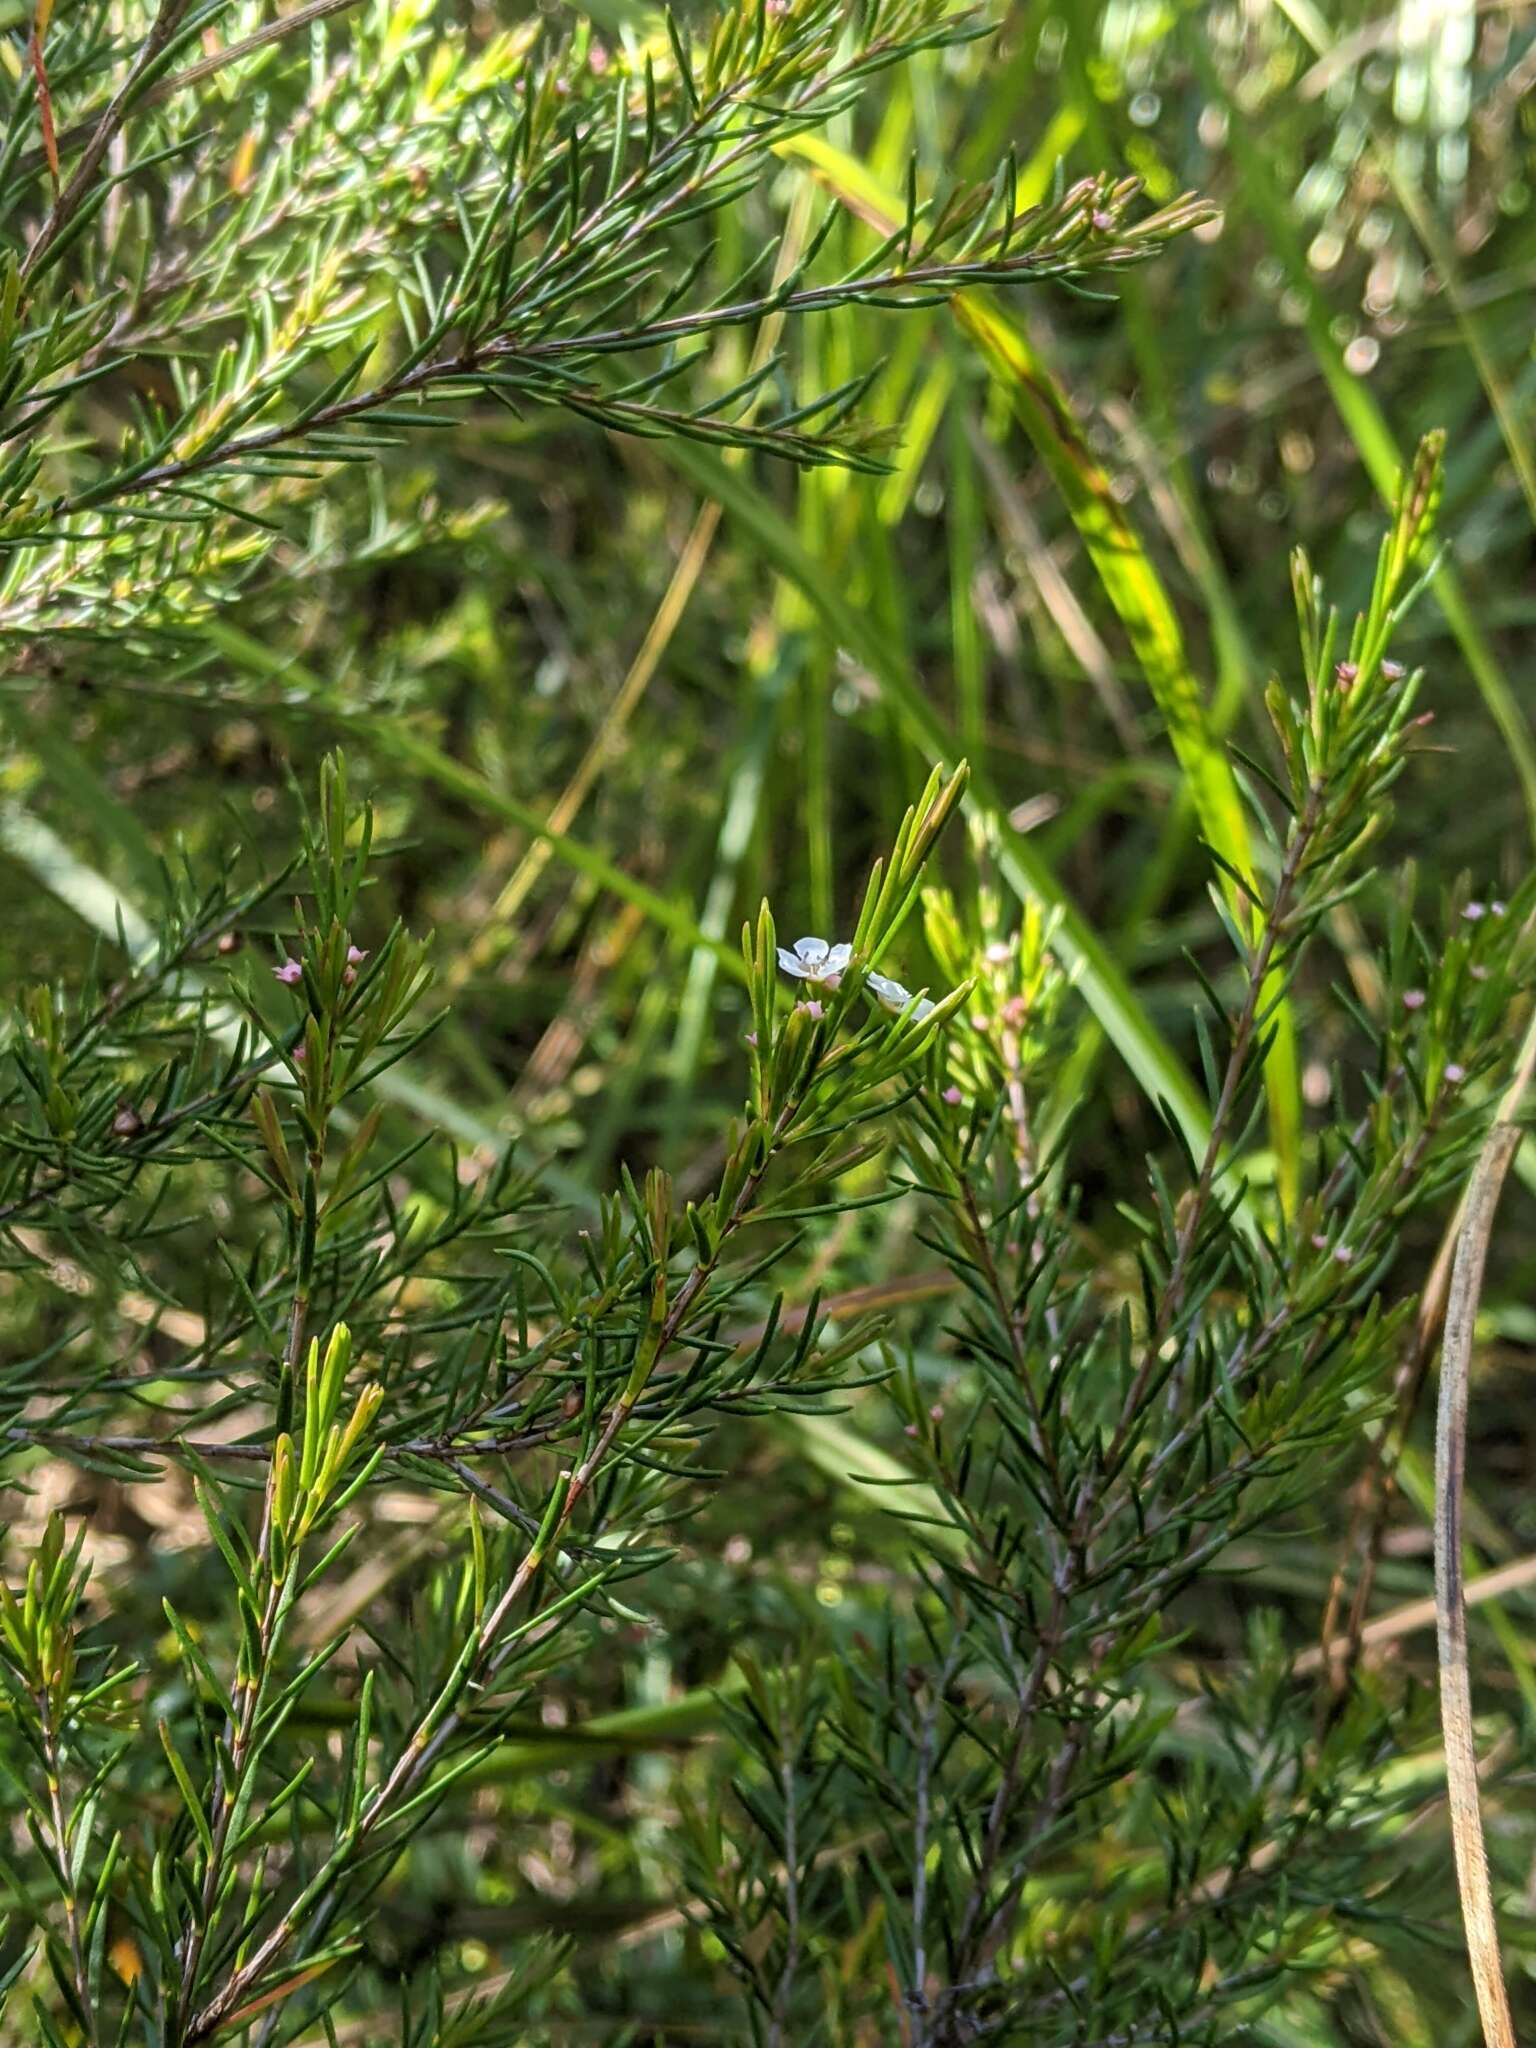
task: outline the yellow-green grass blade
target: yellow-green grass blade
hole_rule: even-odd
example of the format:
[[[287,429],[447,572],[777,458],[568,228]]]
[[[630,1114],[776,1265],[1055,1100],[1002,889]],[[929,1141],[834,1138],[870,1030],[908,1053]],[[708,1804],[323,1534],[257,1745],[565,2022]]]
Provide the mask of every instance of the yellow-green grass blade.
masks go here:
[[[1251,686],[1264,682],[1239,603],[1205,519],[1176,415],[1174,372],[1169,368],[1164,310],[1154,306],[1144,274],[1132,269],[1117,280],[1116,293],[1140,380],[1135,410],[1121,397],[1103,405],[1104,416],[1146,478],[1150,500],[1178,556],[1198,588],[1207,619],[1215,672],[1210,714],[1215,732],[1225,735],[1239,715]],[[1093,78],[1094,23],[1084,15],[1070,17],[1065,38],[1063,73],[1091,160],[1108,165],[1120,154]]]

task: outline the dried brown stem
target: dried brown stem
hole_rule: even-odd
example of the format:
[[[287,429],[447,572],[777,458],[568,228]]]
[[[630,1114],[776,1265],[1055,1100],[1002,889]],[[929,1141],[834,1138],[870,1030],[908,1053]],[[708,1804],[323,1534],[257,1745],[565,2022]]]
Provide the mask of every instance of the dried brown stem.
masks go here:
[[[1488,1249],[1503,1183],[1521,1135],[1510,1115],[1522,1097],[1536,1061],[1536,1021],[1532,1022],[1500,1117],[1485,1142],[1468,1187],[1447,1302],[1436,1440],[1435,1554],[1438,1652],[1449,1805],[1457,1874],[1478,2011],[1487,2048],[1515,2048],[1515,2036],[1503,1974],[1481,1816],[1466,1629],[1466,1597],[1462,1574],[1467,1409],[1470,1362]]]

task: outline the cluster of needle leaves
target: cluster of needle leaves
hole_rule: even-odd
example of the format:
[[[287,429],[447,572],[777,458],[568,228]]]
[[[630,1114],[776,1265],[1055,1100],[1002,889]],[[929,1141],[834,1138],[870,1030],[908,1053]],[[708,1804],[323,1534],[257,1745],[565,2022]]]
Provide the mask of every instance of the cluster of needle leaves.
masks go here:
[[[1373,887],[1364,851],[1387,824],[1388,791],[1410,764],[1424,722],[1391,636],[1430,568],[1441,444],[1431,436],[1403,484],[1368,606],[1346,636],[1303,555],[1293,563],[1302,684],[1272,683],[1273,758],[1244,768],[1267,859],[1259,874],[1228,874],[1256,915],[1245,924],[1212,886],[1238,966],[1235,984],[1200,969],[1208,1000],[1197,1022],[1210,1106],[1206,1140],[1177,1174],[1155,1162],[1117,1190],[1135,1261],[1128,1272],[1080,1222],[1070,1178],[1071,1130],[1044,1146],[1029,1109],[1064,1040],[1068,988],[1039,919],[1009,931],[984,893],[973,929],[942,894],[928,908],[935,958],[979,962],[966,1031],[951,1034],[941,1076],[903,1112],[908,1182],[930,1205],[924,1239],[954,1275],[954,1382],[937,1404],[914,1374],[893,1385],[910,1447],[910,1476],[896,1486],[913,1535],[915,1585],[862,1655],[755,1673],[736,1725],[761,1774],[695,1819],[693,1874],[771,2040],[835,2042],[900,2005],[901,2039],[915,2044],[1215,2042],[1235,2039],[1303,1976],[1344,1966],[1364,1943],[1405,1950],[1448,1901],[1414,1900],[1396,1841],[1425,1802],[1423,1775],[1404,1765],[1427,1735],[1421,1713],[1364,1685],[1294,1678],[1271,1616],[1254,1614],[1246,1668],[1182,1701],[1165,1683],[1180,1638],[1180,1593],[1301,1515],[1338,1457],[1384,1426],[1386,1391],[1428,1341],[1416,1276],[1397,1271],[1403,1233],[1463,1185],[1514,1052],[1509,1022],[1531,980],[1536,883],[1505,904],[1452,896],[1425,930],[1399,895],[1383,940],[1383,984],[1357,1089],[1340,1089],[1292,1211],[1250,1180],[1274,1010],[1341,908]],[[844,1966],[866,1912],[876,1912],[888,1980]]]
[[[799,245],[756,231],[739,277],[704,283],[723,219],[753,206],[784,144],[849,112],[877,73],[985,31],[983,18],[927,0],[735,0],[702,24],[672,16],[625,30],[616,46],[541,36],[532,25],[467,36],[430,6],[369,7],[328,28],[326,3],[245,34],[251,11],[225,0],[167,0],[165,5],[42,11],[30,36],[15,28],[0,133],[0,636],[60,653],[74,635],[133,654],[176,640],[257,578],[301,575],[327,547],[313,524],[329,478],[490,404],[522,418],[558,410],[622,434],[687,438],[806,463],[878,467],[879,432],[858,419],[868,374],[808,397],[796,393],[778,348],[760,347],[743,375],[720,352],[721,338],[844,307],[930,305],[967,286],[1091,278],[1143,261],[1208,214],[1188,198],[1148,211],[1133,179],[1089,178],[1025,207],[1009,159],[987,185],[921,192],[913,172],[902,223],[840,276],[816,266],[838,207]]]
[[[10,1982],[45,1963],[60,2003],[31,2005],[47,2040],[204,2042],[264,2019],[283,2039],[346,1996],[370,1902],[422,1829],[532,1711],[551,1670],[578,1665],[631,1610],[622,1586],[661,1567],[699,1473],[699,1444],[727,1418],[811,1411],[870,1374],[871,1317],[829,1331],[814,1309],[781,1333],[781,1297],[749,1338],[731,1324],[839,1186],[880,1149],[877,1130],[912,1089],[966,989],[889,1014],[867,991],[866,974],[914,902],[923,868],[965,784],[935,772],[873,878],[851,965],[820,1001],[784,1004],[770,911],[743,935],[743,967],[757,1024],[751,1095],[712,1191],[683,1202],[659,1168],[603,1201],[590,1229],[559,1228],[530,1181],[499,1165],[466,1192],[452,1155],[423,1173],[420,1140],[392,1153],[380,1140],[379,1083],[420,1042],[424,949],[397,925],[366,950],[353,937],[373,855],[371,818],[332,759],[303,828],[291,929],[276,960],[223,942],[274,890],[202,897],[166,924],[132,978],[106,995],[39,988],[17,1008],[4,1088],[6,1271],[37,1285],[67,1252],[112,1292],[128,1269],[151,1280],[156,1241],[226,1215],[202,1338],[146,1382],[124,1374],[84,1330],[7,1370],[3,1429],[10,1455],[38,1447],[120,1483],[185,1475],[224,1570],[227,1636],[165,1601],[181,1674],[172,1687],[80,1630],[82,1527],[70,1542],[58,1515],[0,1618],[7,1782],[19,1798],[31,1875],[7,1860],[18,1898],[56,1887],[59,1910],[39,1913],[40,1944],[11,1958]],[[314,1618],[367,1521],[350,1511],[364,1491],[404,1481],[466,1503],[462,1564],[435,1588],[431,1618],[403,1639],[360,1648],[353,1610],[328,1627]],[[497,2003],[529,1996],[561,1963],[542,1950]],[[339,1715],[346,1740],[320,1757],[301,1731]],[[107,1945],[127,1939],[137,1966],[124,1978]],[[394,1193],[411,1161],[418,1194],[404,1206]]]

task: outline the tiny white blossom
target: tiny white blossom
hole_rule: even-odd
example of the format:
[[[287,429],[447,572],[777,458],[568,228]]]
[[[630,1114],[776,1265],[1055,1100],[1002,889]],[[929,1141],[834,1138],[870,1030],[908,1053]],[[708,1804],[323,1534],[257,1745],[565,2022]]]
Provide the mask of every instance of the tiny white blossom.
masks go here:
[[[887,1010],[898,1013],[904,1010],[913,1000],[911,993],[896,979],[871,972],[867,977],[867,987]],[[913,1014],[914,1021],[921,1022],[931,1015],[936,1005],[925,997],[917,1001]]]
[[[780,947],[777,955],[780,968],[795,978],[834,986],[849,964],[852,956],[852,946],[846,943],[830,944],[819,937],[807,936],[796,940],[792,949]]]

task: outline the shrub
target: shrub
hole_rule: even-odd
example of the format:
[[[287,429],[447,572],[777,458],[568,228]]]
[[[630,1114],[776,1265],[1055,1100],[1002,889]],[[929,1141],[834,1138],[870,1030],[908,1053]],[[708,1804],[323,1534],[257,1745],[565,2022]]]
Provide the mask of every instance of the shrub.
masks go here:
[[[594,1187],[460,1113],[430,1078],[461,970],[386,910],[407,854],[353,791],[343,751],[288,784],[291,858],[219,822],[197,848],[145,849],[142,922],[24,811],[5,814],[6,846],[93,909],[103,942],[78,971],[43,970],[13,1003],[0,1080],[0,1236],[9,1327],[0,1420],[31,1555],[12,1547],[0,1586],[7,2028],[51,2043],[524,2042],[578,2038],[911,2044],[1216,2042],[1279,2013],[1297,2028],[1366,1955],[1408,1972],[1450,1899],[1419,1834],[1437,1736],[1418,1696],[1361,1664],[1362,1605],[1306,1672],[1272,1608],[1192,1595],[1293,1542],[1364,1437],[1389,1466],[1435,1337],[1437,1286],[1404,1251],[1445,1225],[1513,1071],[1531,966],[1532,884],[1499,903],[1370,871],[1399,777],[1422,774],[1421,676],[1392,652],[1405,613],[1434,571],[1442,444],[1431,434],[1401,480],[1365,599],[1347,631],[1300,549],[1292,566],[1300,652],[1268,691],[1269,738],[1231,754],[1141,641],[1205,845],[1220,947],[1193,949],[1192,1081],[1007,810],[855,615],[848,628],[930,756],[868,882],[837,931],[788,942],[765,902],[734,952],[685,909],[534,819],[564,858],[691,947],[690,983],[663,996],[730,1019],[741,1114],[699,1117],[692,1148]],[[337,50],[320,4],[221,44],[226,7],[164,0],[156,12],[39,14],[15,56],[6,159],[0,625],[30,683],[205,688],[240,645],[237,606],[283,607],[354,546],[346,472],[491,407],[861,475],[881,467],[865,374],[797,393],[775,337],[801,316],[948,302],[1062,432],[1056,460],[1110,581],[1130,545],[986,288],[1113,275],[1210,217],[1193,199],[1145,210],[1131,181],[1096,176],[1021,208],[1011,160],[984,186],[861,199],[874,239],[828,276],[838,206],[745,248],[735,280],[702,282],[787,148],[844,117],[874,75],[974,37],[980,24],[932,5],[765,4],[618,40],[443,32],[424,9],[376,11]],[[1103,1085],[1084,1000],[1158,1107],[1146,1155],[1080,1155],[1073,1111]],[[527,824],[516,800],[405,723],[367,742]],[[822,1281],[873,1212],[903,1217],[866,1284],[829,1295]],[[145,1530],[146,1584],[115,1579],[96,1539],[124,1502]],[[1351,1061],[1302,1115],[1302,1056],[1344,1042]],[[647,1659],[665,1637],[696,1683],[648,1698]],[[33,1501],[63,1472],[87,1476],[94,1513]],[[1341,945],[1356,991],[1328,990],[1317,961]],[[406,546],[380,500],[373,541]]]

